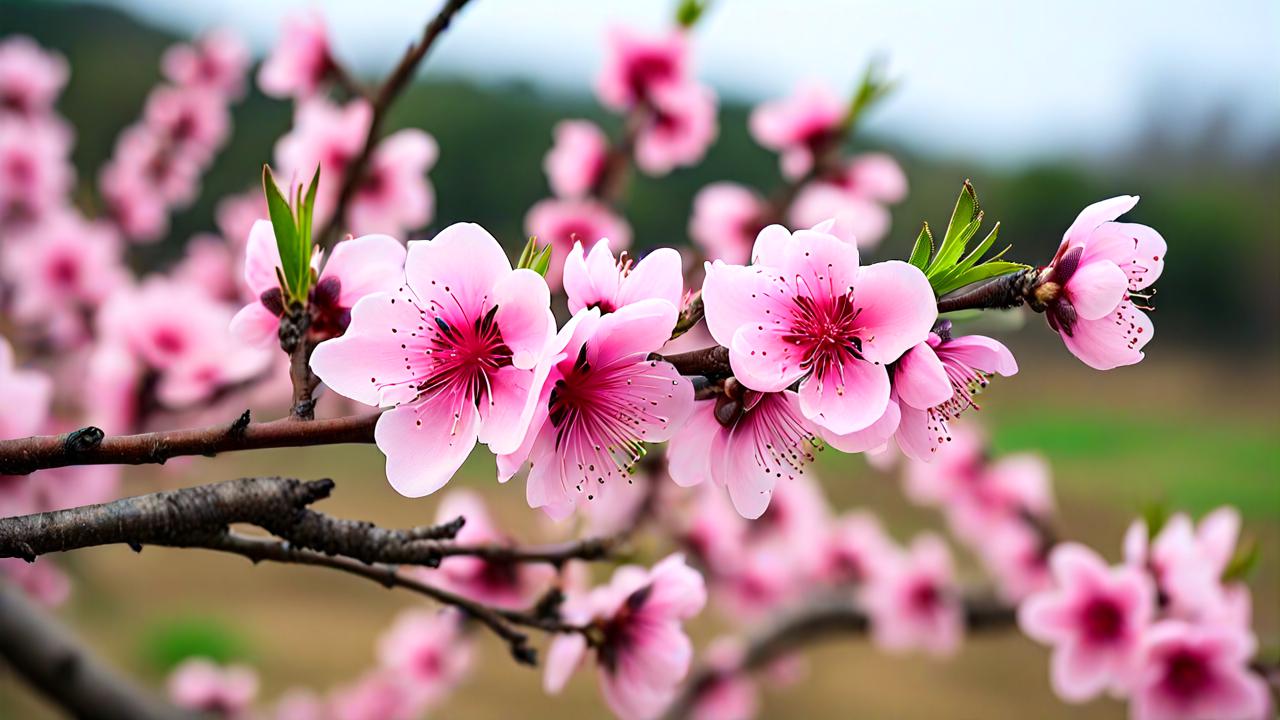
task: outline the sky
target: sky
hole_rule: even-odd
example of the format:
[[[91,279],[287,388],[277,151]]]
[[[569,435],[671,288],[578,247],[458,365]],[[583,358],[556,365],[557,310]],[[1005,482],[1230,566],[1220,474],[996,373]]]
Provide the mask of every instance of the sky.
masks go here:
[[[1242,144],[1280,141],[1280,2],[1270,0],[972,0],[967,1],[716,0],[696,31],[695,58],[698,75],[725,96],[753,101],[784,95],[799,82],[814,81],[850,91],[869,57],[884,57],[900,88],[867,122],[868,129],[924,150],[1005,163],[1065,155],[1102,157],[1120,151],[1156,116],[1170,130],[1191,135],[1224,106],[1230,109]],[[669,26],[675,0],[473,0],[433,52],[427,71],[490,82],[527,81],[560,92],[587,92],[600,65],[606,28],[619,24],[656,30]],[[186,34],[213,26],[228,25],[244,33],[261,53],[275,40],[282,17],[295,9],[319,6],[329,21],[338,55],[363,73],[378,73],[390,67],[439,5],[439,0],[200,0],[97,0],[127,10],[155,24]]]

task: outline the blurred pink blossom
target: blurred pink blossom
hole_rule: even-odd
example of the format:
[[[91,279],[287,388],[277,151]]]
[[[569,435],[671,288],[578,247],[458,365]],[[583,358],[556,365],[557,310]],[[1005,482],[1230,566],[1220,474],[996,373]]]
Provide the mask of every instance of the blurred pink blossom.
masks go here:
[[[694,720],[748,720],[757,716],[760,709],[759,691],[749,676],[736,670],[745,654],[741,642],[732,637],[726,636],[712,640],[705,653],[705,664],[715,672],[709,685],[698,694],[697,700],[689,715]]]
[[[575,200],[545,199],[532,206],[526,215],[524,223],[526,234],[537,237],[542,244],[550,244],[552,248],[551,263],[545,279],[553,291],[561,288],[564,263],[575,242],[582,242],[593,246],[599,240],[608,238],[610,250],[619,251],[631,246],[632,233],[629,224],[606,205],[593,200]]]
[[[6,339],[0,336],[0,439],[20,438],[36,434],[41,430],[48,417],[53,388],[52,383],[47,375],[39,371],[23,369],[16,366],[16,359],[12,347]]]
[[[291,97],[302,99],[313,95],[332,69],[333,63],[324,19],[318,10],[301,10],[286,17],[278,42],[260,68],[258,75],[258,83],[263,92],[271,96],[281,98]]]
[[[48,121],[28,121],[0,115],[0,227],[17,227],[28,226],[63,205],[75,179],[75,171],[68,159],[70,140],[67,132],[60,126]]]
[[[380,669],[401,680],[410,697],[410,704],[418,710],[417,714],[441,701],[467,674],[472,664],[472,648],[469,640],[463,633],[463,617],[451,608],[443,611],[421,610],[407,610],[398,615],[392,625],[380,638],[378,644],[378,660]]]
[[[166,146],[166,152],[192,159],[199,167],[207,164],[216,152],[226,141],[230,133],[231,118],[224,98],[209,90],[196,86],[162,86],[153,90],[148,97],[143,116],[143,124]]]
[[[228,29],[220,28],[206,32],[190,44],[178,44],[169,48],[162,58],[162,70],[169,80],[178,86],[202,88],[219,94],[230,99],[238,99],[244,94],[245,76],[252,60],[248,47],[238,35]]]
[[[652,36],[643,35],[624,27],[617,27],[610,30],[606,37],[607,43],[605,61],[596,86],[598,96],[602,104],[615,111],[623,111],[643,102],[649,102],[655,89],[683,82],[688,74],[689,52],[687,39],[683,31],[675,30]]]
[[[11,114],[27,119],[40,118],[52,113],[54,104],[70,76],[67,61],[60,55],[42,48],[29,37],[16,35],[0,40],[0,117]]]
[[[1131,701],[1131,717],[1135,720],[1252,720],[1268,717],[1272,703],[1266,682],[1249,667],[1257,646],[1255,638],[1245,630],[1220,626],[1197,626],[1174,620],[1157,623],[1146,633],[1141,653],[1140,666]]]
[[[350,232],[360,235],[380,232],[399,236],[422,228],[432,220],[434,209],[434,190],[425,175],[434,165],[438,156],[438,147],[433,137],[419,129],[409,128],[392,134],[379,142],[351,201],[348,218]]]
[[[700,162],[719,132],[716,116],[717,103],[715,93],[708,87],[696,83],[686,82],[655,87],[651,94],[651,111],[636,137],[634,155],[636,166],[644,173],[655,176],[665,175],[675,168],[695,165]]]
[[[788,97],[763,103],[754,109],[749,120],[749,127],[752,135],[760,145],[781,154],[782,174],[789,179],[798,179],[810,171],[815,160],[814,153],[828,143],[847,113],[846,104],[822,85],[806,84],[799,87]]]
[[[211,713],[220,718],[247,718],[250,707],[258,691],[258,677],[252,669],[241,665],[220,666],[204,658],[193,658],[185,661],[172,671],[167,682],[169,696],[174,703],[183,708]]]
[[[735,183],[717,182],[703,187],[695,197],[689,228],[690,237],[702,250],[708,260],[721,260],[730,264],[746,264],[750,259],[752,244],[765,225],[763,219],[769,212],[768,204],[755,191]]]
[[[558,123],[554,129],[554,143],[544,160],[543,166],[553,193],[558,197],[568,199],[580,199],[588,195],[598,182],[606,163],[609,140],[596,124],[585,120],[566,120]]]
[[[963,636],[964,626],[962,599],[955,583],[950,553],[944,542],[935,535],[925,534],[916,538],[907,549],[887,554],[875,581],[864,587],[860,594],[871,620],[873,640],[883,649],[895,652],[916,648],[941,656],[953,654],[958,648]]]

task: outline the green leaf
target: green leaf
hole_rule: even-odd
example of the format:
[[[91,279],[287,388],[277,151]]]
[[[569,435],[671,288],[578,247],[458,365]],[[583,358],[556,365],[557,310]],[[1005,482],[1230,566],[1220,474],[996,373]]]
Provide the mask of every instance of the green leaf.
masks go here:
[[[695,25],[703,15],[710,4],[709,0],[682,0],[677,7],[676,16],[676,21],[682,28],[689,28]]]
[[[936,273],[948,270],[960,260],[969,241],[980,226],[983,215],[972,184],[966,179],[956,204],[946,230],[944,238],[926,272],[932,278]]]
[[[157,623],[143,632],[142,651],[149,665],[162,672],[168,672],[187,658],[203,657],[221,664],[244,660],[252,655],[249,644],[245,638],[232,627],[217,618],[193,616],[170,619]]]
[[[1223,571],[1221,578],[1222,583],[1244,581],[1256,566],[1260,558],[1261,550],[1256,538],[1249,537],[1244,539],[1238,544],[1232,557]]]
[[[548,271],[552,255],[552,248],[549,243],[537,257],[533,262],[532,269],[539,274],[545,277]]]
[[[517,269],[531,268],[534,260],[538,251],[537,236],[531,236],[522,250],[516,265]]]
[[[841,127],[843,133],[850,132],[864,113],[870,108],[889,94],[895,87],[894,83],[887,78],[884,68],[884,64],[881,58],[873,58],[868,64],[856,90],[853,95]]]
[[[1167,522],[1170,516],[1170,510],[1168,506],[1165,502],[1150,502],[1143,507],[1142,512],[1143,520],[1147,527],[1148,539],[1153,540],[1159,533]]]
[[[287,286],[282,288],[291,299],[299,300],[306,297],[302,272],[310,258],[301,258],[298,231],[293,212],[272,175],[269,166],[264,165],[262,182],[268,206],[269,215],[281,259],[282,269]]]
[[[924,271],[934,250],[933,239],[927,222],[924,222],[921,231],[916,240],[909,258],[908,263]]]

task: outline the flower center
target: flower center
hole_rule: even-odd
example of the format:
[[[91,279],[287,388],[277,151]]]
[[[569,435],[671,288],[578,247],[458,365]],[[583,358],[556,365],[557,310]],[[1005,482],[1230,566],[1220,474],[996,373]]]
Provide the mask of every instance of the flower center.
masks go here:
[[[853,292],[849,292],[827,299],[816,299],[808,295],[797,294],[793,299],[792,322],[789,331],[783,335],[783,341],[797,346],[804,354],[799,367],[816,375],[820,382],[831,370],[836,370],[851,360],[864,360],[862,341],[857,320],[862,310],[853,303]],[[836,392],[843,393],[843,383]]]
[[[675,69],[669,57],[661,53],[647,53],[637,57],[629,64],[627,76],[627,84],[633,96],[638,99],[646,98],[651,86],[671,78],[674,74]]]
[[[1112,600],[1105,598],[1095,598],[1086,604],[1081,612],[1081,620],[1086,638],[1095,643],[1107,643],[1116,641],[1123,636],[1124,626],[1124,617],[1122,611]]]
[[[1201,694],[1212,681],[1212,676],[1203,658],[1194,652],[1185,649],[1178,652],[1168,659],[1162,684],[1169,693],[1184,699],[1191,698]]]

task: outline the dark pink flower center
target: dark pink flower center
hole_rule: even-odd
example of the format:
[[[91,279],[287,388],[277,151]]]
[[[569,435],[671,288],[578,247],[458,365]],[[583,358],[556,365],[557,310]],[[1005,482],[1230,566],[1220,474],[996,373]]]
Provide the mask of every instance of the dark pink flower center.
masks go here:
[[[791,326],[782,337],[783,342],[795,345],[802,354],[800,368],[813,373],[821,383],[832,370],[838,372],[841,367],[854,360],[863,360],[861,330],[857,320],[862,311],[854,304],[852,289],[844,294],[817,298],[807,294],[797,294],[793,299]],[[836,392],[843,393],[842,378]]]
[[[601,665],[610,672],[616,672],[619,656],[635,645],[636,623],[637,616],[645,605],[653,589],[652,585],[645,585],[630,594],[612,617],[598,623],[604,640],[598,648],[598,655]]]
[[[626,82],[632,97],[639,100],[647,99],[652,86],[674,78],[676,69],[671,57],[665,53],[653,51],[641,54],[632,59],[626,70]]]
[[[437,648],[431,647],[421,647],[414,653],[411,665],[416,674],[420,677],[430,678],[440,675],[443,665],[441,656]]]
[[[64,255],[58,255],[47,265],[47,276],[51,283],[61,288],[70,288],[76,284],[80,275],[80,265],[74,258]]]
[[[923,615],[932,613],[942,602],[942,591],[933,581],[926,579],[919,579],[912,584],[907,593],[907,603],[913,613]]]
[[[15,153],[10,155],[6,164],[6,172],[12,182],[16,185],[26,184],[32,181],[36,174],[36,165],[31,157],[22,153]]]
[[[1106,644],[1114,642],[1123,638],[1125,634],[1125,619],[1123,611],[1114,600],[1104,597],[1097,597],[1085,604],[1080,612],[1080,622],[1085,638],[1090,642],[1097,644]]]
[[[1201,695],[1213,682],[1213,674],[1205,657],[1189,648],[1182,648],[1166,659],[1164,675],[1161,681],[1162,688],[1169,694],[1185,701]]]
[[[169,355],[179,355],[186,347],[186,339],[183,334],[174,328],[167,327],[163,327],[156,330],[152,336],[152,341],[157,349],[163,353]]]

